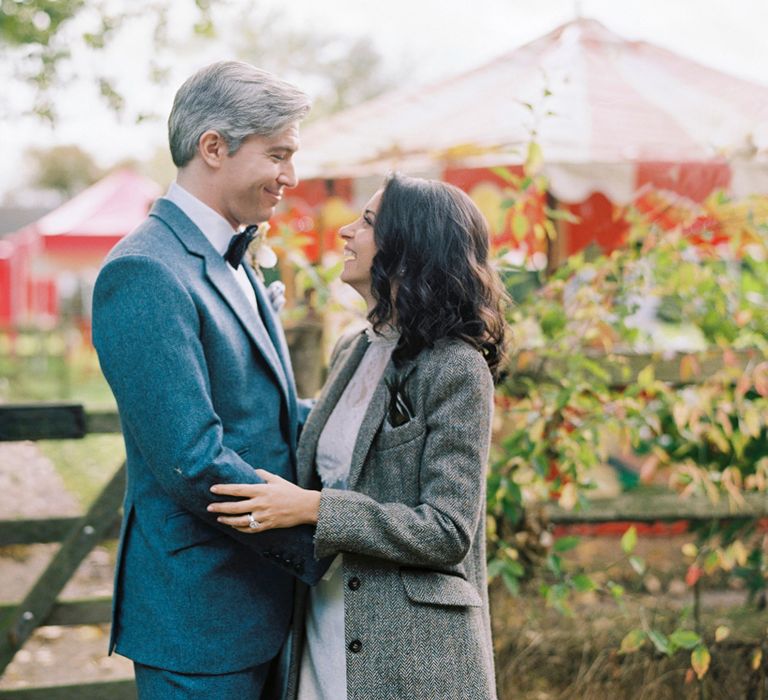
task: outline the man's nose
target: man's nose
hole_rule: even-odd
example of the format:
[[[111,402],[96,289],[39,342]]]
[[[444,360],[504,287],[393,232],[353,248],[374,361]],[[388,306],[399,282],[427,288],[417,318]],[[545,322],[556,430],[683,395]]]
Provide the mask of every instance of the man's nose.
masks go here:
[[[290,161],[287,161],[284,165],[278,178],[278,182],[285,187],[290,188],[296,187],[299,182],[296,173],[294,164]]]

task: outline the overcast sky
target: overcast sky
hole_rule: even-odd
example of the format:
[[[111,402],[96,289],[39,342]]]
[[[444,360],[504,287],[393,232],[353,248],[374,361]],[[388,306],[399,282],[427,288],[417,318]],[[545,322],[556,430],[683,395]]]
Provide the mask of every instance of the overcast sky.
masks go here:
[[[624,37],[652,42],[708,65],[757,82],[768,84],[768,41],[764,38],[768,21],[768,0],[529,0],[292,0],[260,0],[259,5],[273,7],[284,14],[287,22],[310,30],[315,28],[352,37],[368,36],[380,52],[390,73],[404,83],[421,84],[470,69],[539,36],[578,15],[596,18]],[[146,158],[165,143],[164,121],[149,121],[139,128],[130,120],[120,121],[97,99],[91,81],[74,79],[58,101],[61,116],[54,130],[33,119],[7,118],[0,125],[4,157],[0,161],[0,195],[20,185],[25,173],[24,150],[31,146],[44,147],[60,143],[76,143],[93,154],[102,167],[126,157]],[[131,60],[133,56],[146,56],[153,50],[146,28],[137,27],[127,33],[98,60],[111,73],[135,110],[145,106],[166,115],[178,82],[198,67],[213,60],[233,57],[226,37],[193,53],[180,51],[173,59],[173,75],[166,86],[150,86],[144,77],[144,62]],[[89,76],[87,66],[74,63],[73,74]],[[172,0],[182,7],[192,5],[192,0]],[[17,94],[17,104],[24,104],[25,94]]]

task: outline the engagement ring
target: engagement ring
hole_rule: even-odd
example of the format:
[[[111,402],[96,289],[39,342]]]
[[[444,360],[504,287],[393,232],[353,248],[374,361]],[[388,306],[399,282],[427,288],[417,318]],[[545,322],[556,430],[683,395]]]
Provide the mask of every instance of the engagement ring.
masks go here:
[[[258,529],[260,527],[260,523],[254,518],[252,513],[248,513],[249,525],[248,523],[249,528],[253,529],[254,530]]]

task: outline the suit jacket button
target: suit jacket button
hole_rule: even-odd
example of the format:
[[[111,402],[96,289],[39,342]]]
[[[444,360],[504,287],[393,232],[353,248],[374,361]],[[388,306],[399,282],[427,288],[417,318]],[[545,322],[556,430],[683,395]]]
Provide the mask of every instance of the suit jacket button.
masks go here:
[[[351,652],[356,653],[360,652],[362,648],[362,642],[359,640],[352,640],[354,641],[350,642],[349,647],[348,647]]]
[[[349,589],[355,591],[359,589],[361,584],[361,580],[357,577],[353,577],[349,579],[348,584]]]

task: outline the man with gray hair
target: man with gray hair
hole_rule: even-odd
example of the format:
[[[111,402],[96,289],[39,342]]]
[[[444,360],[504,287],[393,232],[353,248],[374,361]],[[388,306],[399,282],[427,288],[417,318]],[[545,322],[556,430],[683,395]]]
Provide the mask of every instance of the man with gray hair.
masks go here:
[[[308,97],[293,86],[247,64],[229,61],[212,64],[189,78],[178,91],[169,119],[170,149],[179,174],[166,195],[155,203],[145,222],[113,249],[102,267],[93,294],[93,337],[103,371],[118,402],[127,454],[127,485],[115,583],[111,649],[134,660],[140,700],[262,698],[270,667],[285,639],[290,619],[294,576],[311,584],[321,576],[327,563],[315,561],[311,528],[269,531],[251,538],[221,524],[207,510],[212,484],[259,482],[254,469],[262,467],[293,481],[297,435],[308,408],[298,400],[285,339],[263,283],[241,259],[258,225],[271,217],[285,190],[298,184],[292,159],[299,146],[299,123],[309,110]]]

